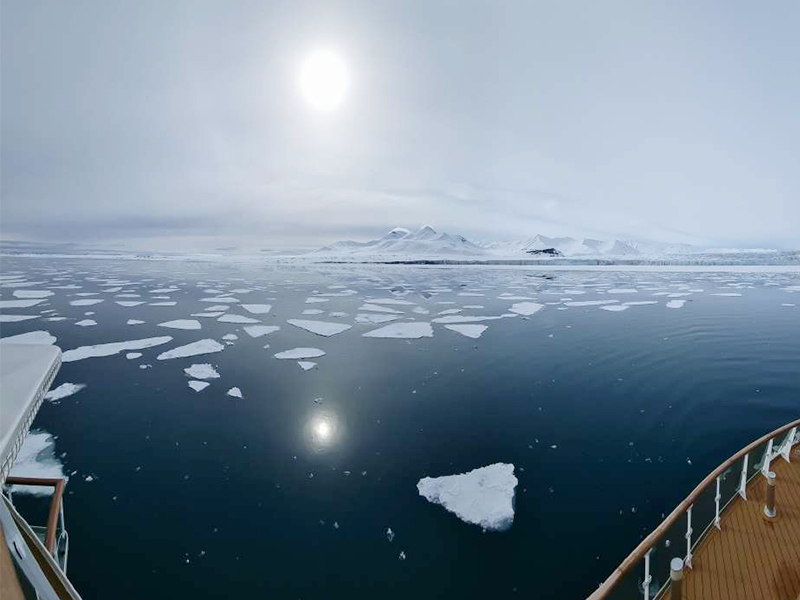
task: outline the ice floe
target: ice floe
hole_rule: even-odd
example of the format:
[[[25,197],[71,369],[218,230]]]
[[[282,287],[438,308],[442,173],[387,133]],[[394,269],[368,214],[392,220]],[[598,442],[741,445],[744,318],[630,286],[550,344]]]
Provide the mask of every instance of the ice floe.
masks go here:
[[[57,338],[46,331],[41,330],[37,330],[7,337],[0,338],[0,342],[19,344],[25,344],[48,345],[56,342]]]
[[[143,324],[146,322],[142,320],[133,319],[129,319],[126,323],[128,325],[136,325]]]
[[[300,366],[302,370],[307,371],[313,369],[317,364],[316,362],[308,361],[298,361],[298,365]]]
[[[199,364],[193,364],[189,367],[185,368],[184,371],[187,375],[195,379],[206,379],[219,378],[220,375],[212,365],[208,363],[203,363]]]
[[[226,395],[237,398],[243,398],[243,396],[241,391],[238,387],[234,387],[229,389],[226,393]]]
[[[0,323],[5,322],[19,322],[27,320],[39,318],[39,315],[18,315],[0,314]]]
[[[46,399],[55,402],[73,395],[77,393],[86,387],[86,384],[64,383],[44,394]]]
[[[431,324],[427,322],[405,322],[401,323],[395,323],[373,330],[363,333],[362,337],[394,339],[419,339],[425,337],[433,337],[433,330]]]
[[[88,346],[84,346],[69,350],[63,353],[62,358],[62,362],[71,362],[96,357],[102,357],[114,355],[124,351],[133,350],[140,350],[164,344],[173,340],[172,336],[161,336],[134,340],[109,343]]]
[[[431,321],[435,323],[444,324],[478,322],[490,320],[498,320],[505,317],[501,316],[455,315],[449,315],[442,317],[435,318]]]
[[[189,387],[196,392],[200,392],[201,391],[210,385],[210,383],[204,381],[200,381],[190,380],[188,383]]]
[[[634,306],[649,305],[658,304],[658,301],[631,301],[622,303],[626,306]]]
[[[29,308],[37,305],[45,301],[44,299],[29,299],[25,300],[0,300],[0,309],[15,308]]]
[[[177,305],[177,301],[166,301],[164,302],[154,302],[148,304],[151,306],[173,306]]]
[[[305,300],[306,305],[307,304],[314,303],[322,303],[329,302],[329,299],[325,298],[314,297],[310,297]]]
[[[638,293],[638,289],[628,288],[614,288],[616,289],[611,289],[607,290],[607,293],[612,294],[627,294]]]
[[[545,306],[542,304],[531,302],[520,302],[512,305],[509,311],[514,313],[526,316],[532,315],[541,310]]]
[[[17,456],[14,464],[10,472],[12,476],[40,478],[61,478],[65,476],[62,465],[55,454],[55,439],[51,434],[43,431],[31,431],[27,436]],[[51,488],[44,486],[22,486],[16,485],[12,487],[13,493],[29,494],[39,496],[49,496],[52,492]]]
[[[225,346],[213,339],[204,339],[174,348],[158,355],[157,360],[166,360],[200,355],[220,352],[224,350]]]
[[[257,338],[271,333],[279,330],[281,328],[278,326],[253,325],[249,326],[245,326],[243,329],[249,336],[253,338]]]
[[[12,293],[14,297],[24,299],[29,299],[46,298],[54,295],[54,292],[46,290],[16,290]]]
[[[93,326],[97,325],[97,321],[90,319],[85,319],[75,323],[75,325],[84,327],[89,326]]]
[[[180,319],[157,324],[159,325],[157,326],[175,329],[186,330],[197,330],[201,329],[201,324],[199,321],[191,319]]]
[[[357,309],[360,311],[367,311],[387,313],[398,314],[402,314],[402,312],[391,308],[380,306],[373,304],[366,303]]]
[[[89,306],[98,304],[104,302],[104,299],[80,299],[74,300],[69,302],[70,305],[75,306]]]
[[[666,307],[672,309],[677,309],[683,307],[686,301],[687,300],[670,300],[666,303]]]
[[[727,292],[723,293],[712,293],[711,296],[732,297],[739,297],[743,295],[740,293],[730,292]]]
[[[387,299],[370,299],[366,301],[372,304],[385,305],[408,306],[414,306],[415,304],[409,301],[398,299],[389,298]]]
[[[144,304],[144,301],[115,301],[115,303],[123,307],[133,307],[138,306]]]
[[[302,311],[303,316],[304,315],[314,315],[323,314],[324,312],[323,310],[315,309],[307,309]]]
[[[627,310],[630,306],[623,304],[611,304],[609,305],[604,305],[600,307],[603,310],[614,312],[621,312]]]
[[[226,313],[221,316],[216,320],[219,322],[225,323],[242,324],[253,324],[261,322],[259,320],[244,316],[230,313]]]
[[[137,352],[130,352],[125,355],[126,359],[130,360],[134,360],[141,357],[143,353]]]
[[[452,325],[445,325],[445,328],[456,332],[467,337],[475,339],[480,338],[482,334],[489,327],[484,325],[468,324],[454,324]]]
[[[326,354],[323,350],[315,348],[296,348],[281,352],[274,355],[275,358],[280,359],[291,359],[295,360],[313,358],[324,356]]]
[[[252,314],[267,314],[271,309],[272,305],[268,304],[243,304],[240,306]]]
[[[379,324],[396,320],[401,317],[399,315],[383,314],[358,314],[355,318],[355,322],[362,324]]]
[[[222,316],[225,312],[218,312],[214,311],[210,312],[206,311],[207,312],[195,313],[191,313],[190,317],[191,316],[195,317],[210,318],[216,318]]]
[[[513,524],[515,491],[518,481],[514,474],[514,464],[497,463],[462,474],[432,478],[428,477],[421,479],[417,485],[419,494],[434,504],[438,504],[468,523],[478,525],[485,530],[500,531],[510,528]]]
[[[620,302],[617,300],[592,300],[590,301],[579,301],[565,302],[565,305],[569,307],[578,307],[597,306],[601,306]]]
[[[329,337],[343,332],[351,328],[351,325],[347,324],[312,320],[290,319],[286,321],[292,325],[320,336]]]

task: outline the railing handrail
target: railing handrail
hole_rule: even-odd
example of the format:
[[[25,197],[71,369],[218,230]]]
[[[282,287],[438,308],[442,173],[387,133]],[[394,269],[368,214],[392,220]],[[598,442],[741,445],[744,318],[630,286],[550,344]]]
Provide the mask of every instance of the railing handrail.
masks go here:
[[[51,500],[46,528],[46,533],[45,546],[50,553],[54,555],[56,546],[56,532],[58,517],[61,510],[66,479],[62,478],[34,478],[28,477],[8,476],[5,481],[6,485],[22,485],[48,487],[54,487],[53,496]]]
[[[655,544],[668,528],[675,524],[708,486],[713,482],[735,462],[762,444],[795,427],[800,427],[800,419],[797,419],[763,436],[740,450],[725,461],[713,471],[661,522],[620,564],[604,582],[589,596],[586,600],[599,600],[605,598],[612,590],[626,572],[636,565]]]

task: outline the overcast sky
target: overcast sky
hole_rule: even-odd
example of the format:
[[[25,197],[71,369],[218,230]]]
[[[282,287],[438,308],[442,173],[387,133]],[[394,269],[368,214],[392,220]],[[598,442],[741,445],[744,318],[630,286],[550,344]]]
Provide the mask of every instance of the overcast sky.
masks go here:
[[[2,0],[1,32],[0,232],[4,238],[196,249],[231,245],[269,247],[316,245],[343,238],[368,239],[396,225],[429,225],[477,239],[513,239],[537,234],[636,238],[728,246],[800,247],[800,2],[572,2],[362,1],[52,1]],[[349,75],[346,97],[335,110],[317,111],[302,96],[297,79],[305,59],[318,48],[340,55]]]

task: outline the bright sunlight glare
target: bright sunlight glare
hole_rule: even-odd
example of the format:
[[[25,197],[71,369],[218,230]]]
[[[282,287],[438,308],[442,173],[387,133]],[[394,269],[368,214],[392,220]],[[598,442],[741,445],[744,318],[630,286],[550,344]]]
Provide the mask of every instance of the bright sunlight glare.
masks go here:
[[[335,53],[325,50],[320,50],[309,55],[301,68],[299,80],[302,93],[307,102],[314,108],[320,110],[332,110],[340,105],[347,91],[348,83],[347,69],[343,60]]]

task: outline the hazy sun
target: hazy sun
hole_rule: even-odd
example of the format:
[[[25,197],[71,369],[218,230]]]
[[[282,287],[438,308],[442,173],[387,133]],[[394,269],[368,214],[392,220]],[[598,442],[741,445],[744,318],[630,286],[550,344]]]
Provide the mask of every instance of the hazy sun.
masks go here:
[[[301,69],[299,79],[301,91],[307,102],[313,107],[320,110],[331,110],[340,105],[347,91],[348,83],[347,69],[342,59],[334,53],[326,50],[321,50],[313,53],[307,57]]]

